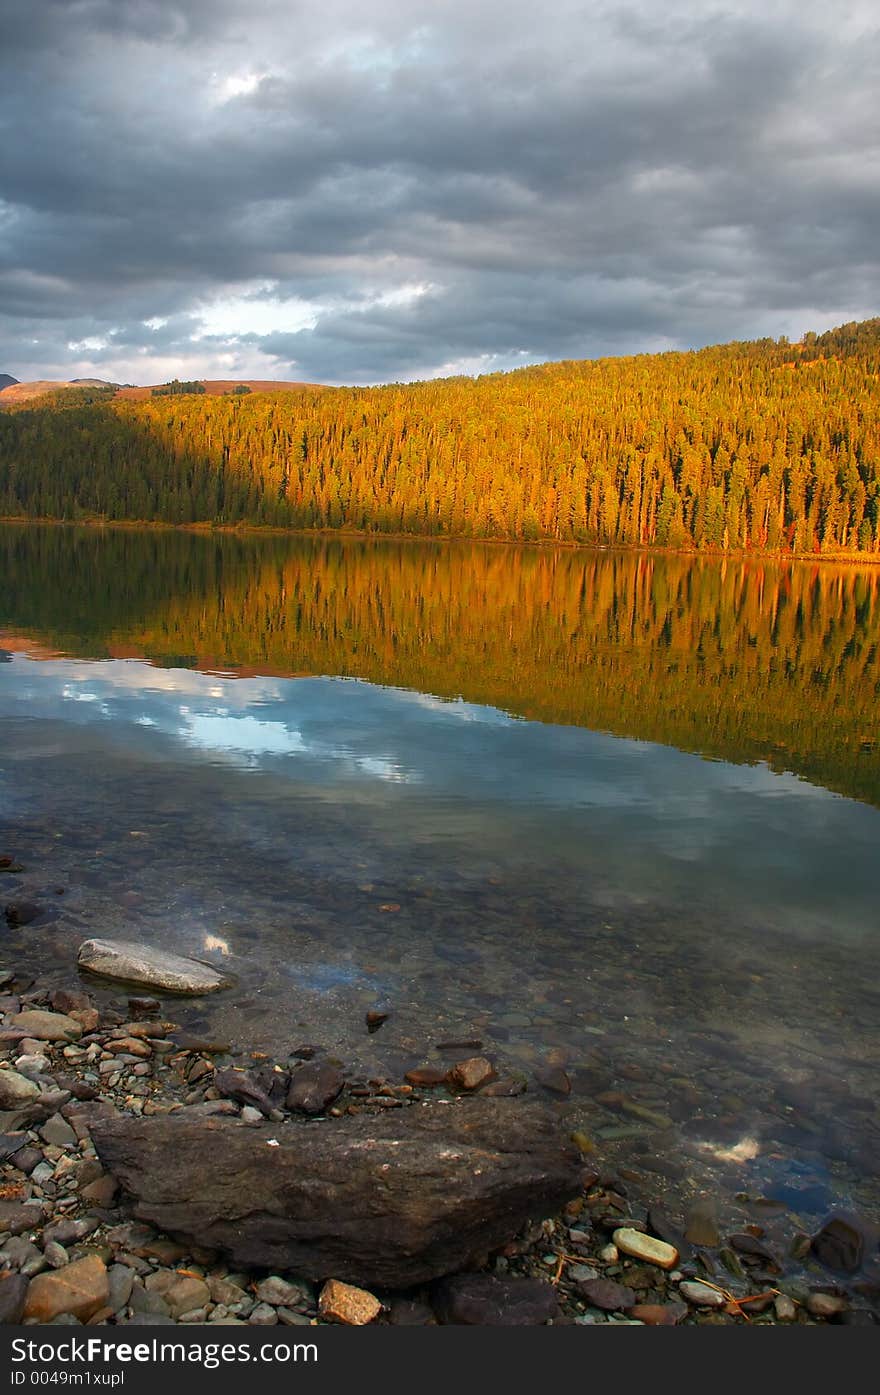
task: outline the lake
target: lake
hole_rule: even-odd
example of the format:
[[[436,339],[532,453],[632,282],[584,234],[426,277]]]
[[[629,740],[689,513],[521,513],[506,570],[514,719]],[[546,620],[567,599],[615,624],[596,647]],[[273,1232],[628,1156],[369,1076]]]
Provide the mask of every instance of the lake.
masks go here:
[[[810,1224],[833,1204],[879,1217],[880,961],[880,573],[875,569],[491,545],[217,535],[6,525],[0,528],[0,846],[25,868],[0,879],[0,901],[26,895],[47,908],[37,923],[5,931],[1,964],[69,986],[79,942],[92,933],[142,939],[223,965],[236,985],[212,999],[165,1004],[178,1022],[227,1041],[239,1059],[259,1050],[279,1059],[306,1042],[361,1070],[392,1077],[437,1058],[437,1042],[476,1039],[505,1075],[520,1072],[536,1092],[542,1067],[564,1068],[573,1089],[556,1107],[596,1142],[597,1155],[656,1176],[657,1187],[761,1198]],[[369,1009],[391,1012],[379,1032],[365,1030]]]

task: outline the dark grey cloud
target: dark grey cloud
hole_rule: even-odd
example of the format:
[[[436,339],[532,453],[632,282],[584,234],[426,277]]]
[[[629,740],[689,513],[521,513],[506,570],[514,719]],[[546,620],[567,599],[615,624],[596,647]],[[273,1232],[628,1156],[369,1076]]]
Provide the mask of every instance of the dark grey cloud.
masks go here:
[[[768,334],[792,333],[876,313],[880,201],[874,108],[880,32],[873,2],[849,0],[832,9],[813,0],[732,0],[726,4],[553,0],[540,11],[523,0],[420,0],[314,4],[267,0],[39,0],[3,15],[0,63],[0,369],[21,377],[97,373],[136,382],[194,373],[366,382]]]

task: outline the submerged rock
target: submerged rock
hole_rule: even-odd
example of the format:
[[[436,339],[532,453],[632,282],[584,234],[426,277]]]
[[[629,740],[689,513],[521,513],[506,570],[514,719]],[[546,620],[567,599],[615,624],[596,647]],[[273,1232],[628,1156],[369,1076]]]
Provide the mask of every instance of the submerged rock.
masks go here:
[[[213,992],[225,987],[228,981],[222,974],[206,963],[170,953],[153,946],[143,945],[132,942],[90,938],[81,945],[78,954],[78,966],[101,976],[142,984],[181,994],[193,995]]]
[[[360,1284],[404,1288],[453,1272],[479,1255],[509,1242],[527,1220],[543,1219],[580,1191],[580,1154],[562,1135],[554,1115],[539,1107],[471,1097],[453,1107],[435,1103],[374,1116],[347,1116],[312,1127],[291,1123],[256,1132],[224,1117],[188,1120],[175,1115],[95,1120],[90,1131],[101,1160],[135,1199],[134,1214],[173,1235],[194,1238],[200,1246],[225,1252],[239,1265],[296,1274],[315,1281],[336,1278]]]
[[[5,917],[10,927],[14,928],[26,926],[38,918],[43,910],[37,903],[26,902],[8,903],[5,908]]]
[[[811,1241],[811,1248],[817,1259],[826,1267],[838,1272],[855,1273],[860,1269],[868,1253],[877,1246],[878,1236],[876,1230],[868,1226],[859,1218],[848,1213],[832,1214]]]
[[[447,1075],[447,1082],[455,1088],[468,1091],[475,1090],[496,1079],[496,1072],[491,1062],[482,1057],[472,1057],[460,1062],[450,1069]]]

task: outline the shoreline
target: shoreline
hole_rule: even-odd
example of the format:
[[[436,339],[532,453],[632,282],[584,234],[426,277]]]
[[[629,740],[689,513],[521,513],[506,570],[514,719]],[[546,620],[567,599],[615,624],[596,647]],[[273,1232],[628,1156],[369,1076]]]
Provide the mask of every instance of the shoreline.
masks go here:
[[[102,518],[71,519],[25,516],[1,516],[0,526],[79,528],[126,531],[186,533],[203,537],[248,537],[301,538],[382,543],[407,543],[549,549],[645,557],[679,557],[696,561],[749,563],[785,566],[803,565],[814,567],[826,564],[880,569],[880,553],[849,552],[839,553],[794,553],[789,551],[673,548],[643,544],[577,542],[573,540],[496,538],[465,535],[432,535],[344,529],[312,528],[296,529],[254,524],[174,523],[152,520],[110,520]]]
[[[520,1120],[537,1096],[497,1077],[475,1053],[481,1043],[460,1042],[448,1070],[428,1080],[361,1079],[312,1046],[294,1047],[285,1063],[196,1038],[174,1024],[175,995],[83,974],[72,959],[64,988],[17,975],[14,964],[0,963],[0,1085],[8,1090],[15,1075],[26,1100],[3,1114],[4,1187],[0,1218],[0,1309],[13,1288],[24,1305],[34,1279],[51,1290],[51,1276],[84,1259],[108,1297],[87,1316],[57,1315],[57,1320],[112,1324],[162,1322],[303,1326],[350,1320],[321,1309],[324,1278],[307,1280],[294,1271],[234,1265],[218,1250],[137,1222],[91,1137],[111,1115],[149,1133],[150,1119],[188,1121],[194,1127],[231,1129],[248,1144],[307,1131],[312,1139],[355,1128],[368,1135],[406,1126],[428,1110],[453,1119],[463,1110],[497,1109],[510,1121]],[[729,1325],[875,1325],[880,1290],[876,1261],[846,1275],[819,1262],[831,1252],[822,1227],[814,1236],[796,1231],[785,1255],[744,1208],[741,1228],[727,1235],[710,1204],[696,1204],[682,1215],[664,1178],[602,1158],[601,1145],[571,1134],[580,1156],[578,1186],[564,1206],[512,1228],[505,1242],[444,1277],[398,1288],[370,1285],[371,1319],[381,1325]],[[630,1256],[614,1245],[615,1232],[628,1229],[672,1244],[678,1253],[673,1267]],[[537,1094],[565,1135],[563,1083]],[[0,890],[8,920],[13,886],[4,877]],[[204,1186],[211,1189],[214,1165],[206,1148]],[[14,1024],[19,1012],[31,1014],[24,1027]]]

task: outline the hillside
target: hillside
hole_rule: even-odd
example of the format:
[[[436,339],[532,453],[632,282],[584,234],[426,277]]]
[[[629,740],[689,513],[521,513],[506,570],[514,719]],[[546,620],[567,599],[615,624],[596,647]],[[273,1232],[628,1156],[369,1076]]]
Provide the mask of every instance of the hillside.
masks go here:
[[[365,532],[711,550],[880,555],[880,319],[806,337],[797,346],[765,339],[688,352],[545,364],[510,373],[372,388],[295,388],[243,394],[101,399],[56,395],[33,407],[0,413],[0,515],[359,530]]]
[[[95,377],[69,380],[33,380],[25,383],[11,378],[8,384],[0,389],[0,407],[7,407],[24,403],[44,397],[49,394],[88,387],[110,388],[117,386]]]
[[[16,385],[19,381],[11,375],[4,373],[0,373],[0,392],[5,388]]]

